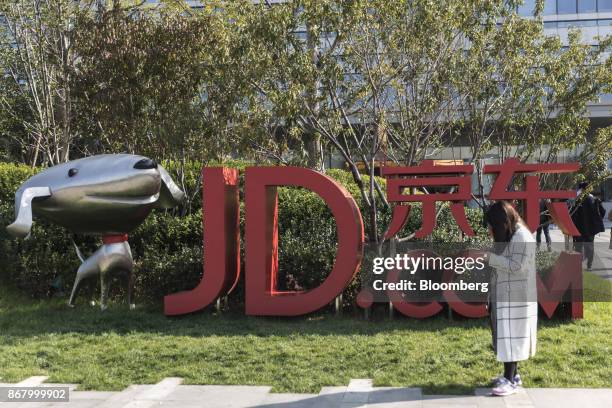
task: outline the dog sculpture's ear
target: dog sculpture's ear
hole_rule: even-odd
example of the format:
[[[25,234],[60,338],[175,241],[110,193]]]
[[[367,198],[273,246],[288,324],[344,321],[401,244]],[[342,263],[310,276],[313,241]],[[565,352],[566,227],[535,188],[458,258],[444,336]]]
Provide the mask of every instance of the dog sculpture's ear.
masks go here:
[[[30,187],[25,189],[21,192],[21,196],[17,195],[16,206],[16,220],[6,228],[10,235],[19,238],[24,238],[28,236],[31,230],[33,220],[32,207],[32,199],[51,196],[51,192],[49,187]]]
[[[184,192],[178,187],[169,174],[163,167],[158,165],[158,171],[160,172],[161,178],[160,196],[157,202],[157,207],[162,208],[172,208],[180,204],[183,200],[185,196]]]

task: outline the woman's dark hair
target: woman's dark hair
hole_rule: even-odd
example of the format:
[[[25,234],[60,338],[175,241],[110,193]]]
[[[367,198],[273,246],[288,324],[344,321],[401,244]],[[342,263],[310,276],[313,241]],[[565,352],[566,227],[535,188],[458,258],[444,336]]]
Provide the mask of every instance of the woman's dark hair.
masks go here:
[[[494,203],[489,207],[485,215],[486,223],[492,227],[494,239],[496,243],[506,243],[510,241],[517,228],[517,224],[523,222],[520,216],[513,206],[507,201],[502,200]]]

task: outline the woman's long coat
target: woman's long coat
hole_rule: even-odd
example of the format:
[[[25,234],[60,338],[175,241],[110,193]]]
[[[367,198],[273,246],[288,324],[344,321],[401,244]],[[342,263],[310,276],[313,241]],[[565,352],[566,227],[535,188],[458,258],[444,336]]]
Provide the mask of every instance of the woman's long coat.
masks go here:
[[[511,240],[500,255],[490,253],[489,265],[494,268],[490,309],[493,333],[493,344],[499,362],[514,362],[528,359],[535,354],[536,346],[537,318],[538,310],[537,297],[535,256],[536,246],[532,233],[520,223]]]

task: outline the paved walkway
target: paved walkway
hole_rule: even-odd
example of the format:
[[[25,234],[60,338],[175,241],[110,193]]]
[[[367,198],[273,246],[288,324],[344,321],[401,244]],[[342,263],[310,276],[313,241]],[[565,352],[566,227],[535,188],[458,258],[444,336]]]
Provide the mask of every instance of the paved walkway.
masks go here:
[[[506,408],[510,407],[529,408],[612,408],[612,389],[522,389],[517,394],[506,397],[494,397],[488,395],[490,389],[476,389],[474,395],[462,396],[434,395],[423,395],[421,388],[409,388],[373,387],[370,379],[352,379],[347,387],[325,387],[317,394],[278,394],[270,393],[271,386],[232,386],[182,385],[181,378],[167,378],[154,385],[133,385],[120,392],[75,391],[77,385],[69,384],[52,384],[44,383],[46,377],[32,377],[18,384],[0,384],[0,386],[68,386],[70,390],[70,402],[32,402],[28,403],[0,402],[1,408],[48,408],[52,407],[75,408],[145,408],[159,407],[180,408],[316,408],[430,408],[434,407],[447,408]]]
[[[591,272],[605,279],[612,280],[612,250],[609,246],[610,240],[610,233],[611,223],[607,222],[605,232],[596,235],[594,241],[594,252],[595,256]],[[565,240],[564,236],[560,230],[555,228],[550,230],[550,234],[552,243],[552,249],[555,251],[561,251],[565,249]],[[542,248],[546,247],[544,236],[542,234]]]
[[[610,228],[612,228],[612,223],[606,221],[605,225],[605,232],[600,233],[595,236],[594,243],[608,243],[609,245],[610,239]],[[556,242],[564,242],[564,237],[562,233],[556,226],[552,225],[550,231],[551,241]],[[544,236],[541,237],[544,239]]]

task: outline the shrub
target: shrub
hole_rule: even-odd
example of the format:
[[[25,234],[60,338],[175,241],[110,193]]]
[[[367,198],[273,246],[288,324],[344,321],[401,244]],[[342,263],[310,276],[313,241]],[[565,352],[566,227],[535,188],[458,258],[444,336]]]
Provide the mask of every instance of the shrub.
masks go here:
[[[180,218],[164,212],[154,212],[145,221],[130,237],[130,243],[135,261],[135,270],[136,278],[135,287],[137,299],[153,303],[160,302],[165,295],[179,291],[191,289],[197,285],[202,275],[202,221],[201,212],[199,211]]]
[[[0,205],[5,204],[10,204],[11,206],[14,201],[14,196],[15,192],[23,182],[36,173],[38,169],[34,169],[28,166],[9,163],[4,163],[0,162]]]

